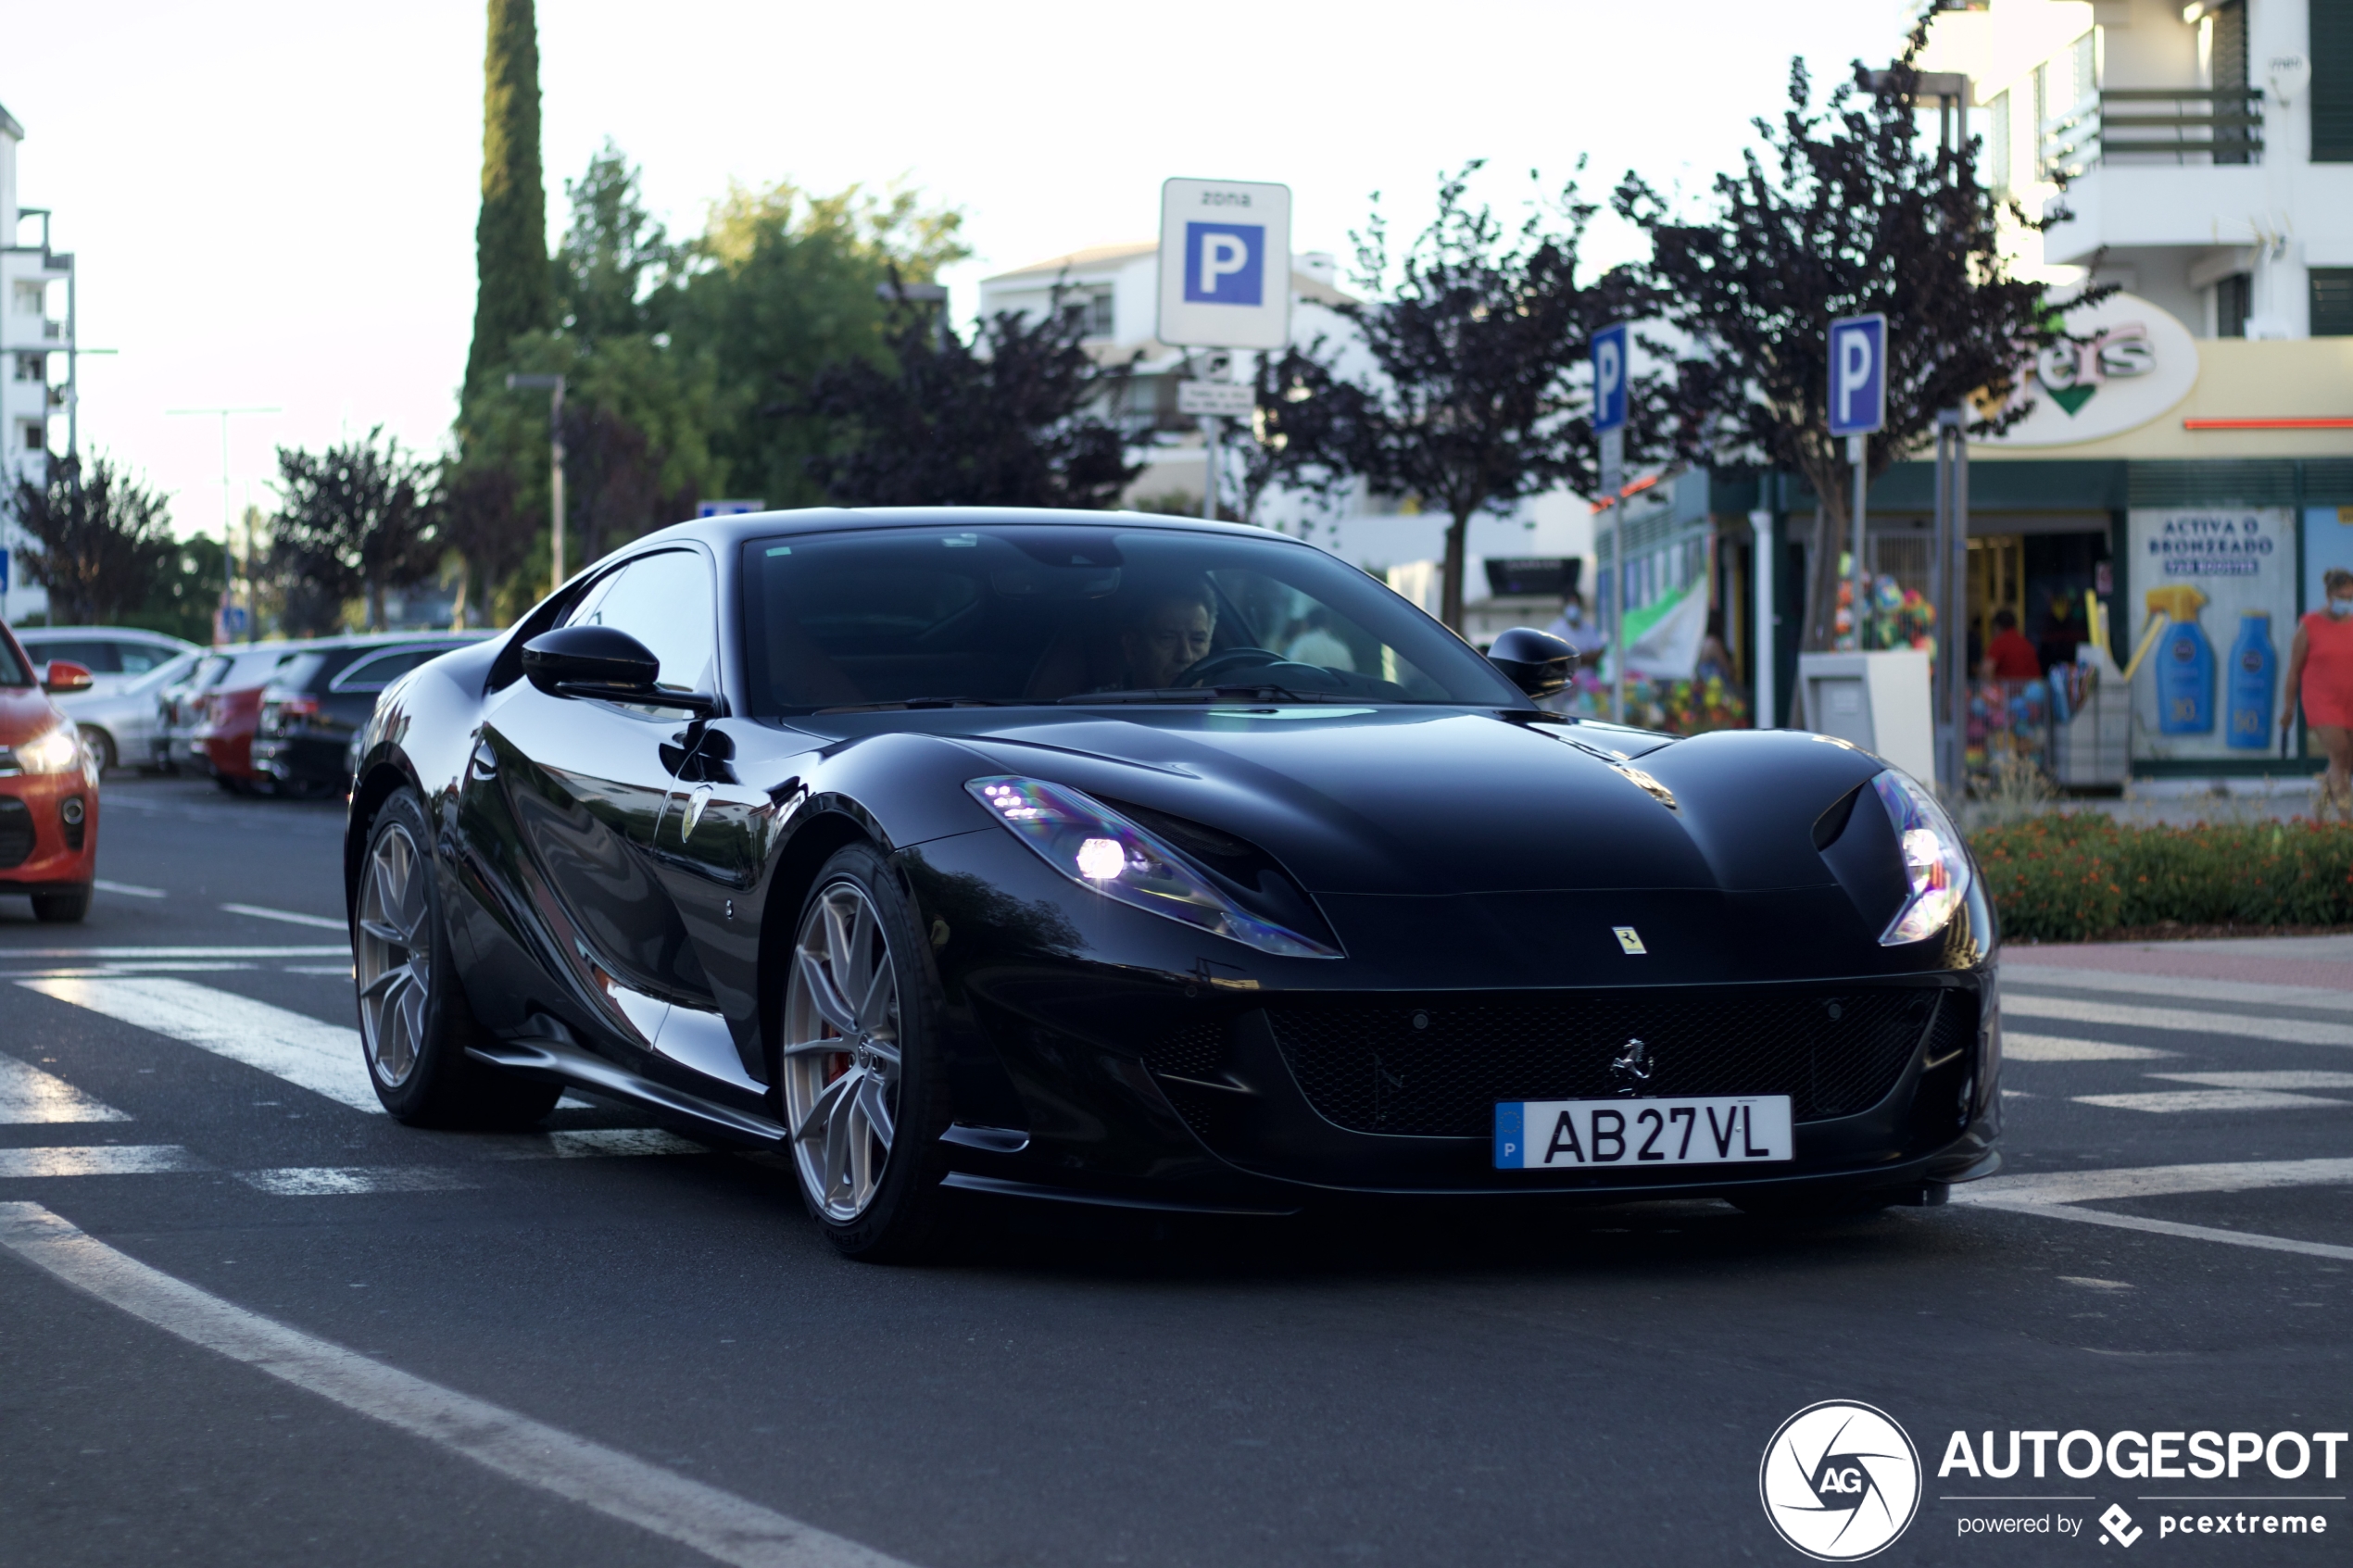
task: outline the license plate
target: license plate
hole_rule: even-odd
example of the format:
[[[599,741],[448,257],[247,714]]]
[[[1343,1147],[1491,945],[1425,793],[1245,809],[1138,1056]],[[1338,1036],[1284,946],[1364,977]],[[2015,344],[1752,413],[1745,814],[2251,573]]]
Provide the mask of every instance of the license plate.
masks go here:
[[[1500,1102],[1495,1106],[1494,1164],[1499,1169],[1588,1170],[1670,1165],[1755,1164],[1793,1160],[1792,1101],[1786,1095],[1709,1098]]]

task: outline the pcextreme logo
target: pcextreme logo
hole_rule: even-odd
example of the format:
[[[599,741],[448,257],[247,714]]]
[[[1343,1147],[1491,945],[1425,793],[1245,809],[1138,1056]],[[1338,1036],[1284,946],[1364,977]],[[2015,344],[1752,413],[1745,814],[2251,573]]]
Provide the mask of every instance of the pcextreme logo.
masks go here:
[[[1900,1538],[1916,1515],[1922,1490],[1922,1467],[1917,1451],[1904,1429],[1888,1414],[1867,1404],[1831,1399],[1805,1408],[1785,1421],[1768,1442],[1759,1471],[1760,1496],[1769,1523],[1792,1548],[1820,1562],[1850,1562],[1870,1557]]]

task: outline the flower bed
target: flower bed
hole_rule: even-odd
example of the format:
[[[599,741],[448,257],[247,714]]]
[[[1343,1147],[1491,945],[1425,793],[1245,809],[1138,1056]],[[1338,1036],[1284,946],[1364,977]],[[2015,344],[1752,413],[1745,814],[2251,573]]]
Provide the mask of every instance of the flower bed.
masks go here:
[[[2146,935],[2154,928],[2214,927],[2269,930],[2353,925],[2353,827],[2303,822],[2127,827],[2098,812],[2046,814],[2013,824],[1980,830],[1971,840],[2006,940],[2064,941]]]

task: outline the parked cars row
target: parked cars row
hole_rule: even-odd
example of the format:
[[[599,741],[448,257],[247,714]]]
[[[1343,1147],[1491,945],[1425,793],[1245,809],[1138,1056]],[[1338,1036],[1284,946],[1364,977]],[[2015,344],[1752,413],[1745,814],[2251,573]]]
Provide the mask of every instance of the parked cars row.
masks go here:
[[[160,633],[117,627],[31,628],[19,637],[31,672],[61,660],[89,672],[89,684],[53,698],[76,722],[94,767],[101,771],[120,764],[208,775],[232,793],[340,793],[350,776],[346,749],[372,711],[377,696],[402,673],[481,634],[421,633],[371,634],[200,647]]]

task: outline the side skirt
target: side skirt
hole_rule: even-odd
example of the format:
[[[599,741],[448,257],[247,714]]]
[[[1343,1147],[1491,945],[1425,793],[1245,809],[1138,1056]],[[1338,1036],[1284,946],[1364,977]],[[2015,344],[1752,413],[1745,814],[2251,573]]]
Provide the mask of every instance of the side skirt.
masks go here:
[[[716,1136],[772,1148],[785,1141],[787,1130],[775,1121],[707,1100],[630,1073],[600,1058],[554,1041],[502,1041],[492,1046],[470,1046],[467,1054],[492,1066],[538,1076],[550,1076],[609,1095],[624,1098],[691,1123]]]

